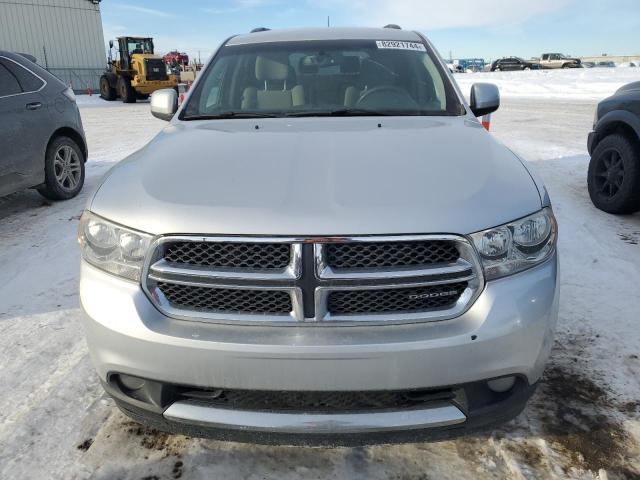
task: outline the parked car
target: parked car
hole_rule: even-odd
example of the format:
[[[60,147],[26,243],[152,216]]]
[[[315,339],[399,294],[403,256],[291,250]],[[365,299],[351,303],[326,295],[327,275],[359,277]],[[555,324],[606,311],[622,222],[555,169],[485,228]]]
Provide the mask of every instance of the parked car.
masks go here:
[[[0,130],[0,197],[27,188],[35,188],[48,199],[57,200],[69,199],[77,195],[83,187],[87,149],[83,127],[73,91],[55,77],[23,55],[0,50],[0,120],[3,126]]]
[[[394,29],[323,28],[256,32],[227,38],[197,80],[180,108],[175,90],[154,92],[151,103],[152,114],[171,123],[148,145],[114,167],[88,202],[78,230],[82,254],[80,293],[89,348],[101,382],[123,412],[138,421],[168,431],[263,443],[361,444],[458,435],[508,420],[520,412],[539,382],[552,344],[558,306],[557,228],[546,189],[524,162],[492,137],[476,118],[497,110],[500,98],[496,85],[474,84],[468,105],[438,53],[421,33]]]
[[[506,57],[494,61],[491,65],[491,71],[507,71],[522,70],[541,69],[540,65],[532,62],[530,62],[518,57]]]
[[[596,66],[600,68],[616,68],[617,66],[615,62],[611,61],[600,61],[602,62],[598,62]]]
[[[597,208],[609,213],[619,214],[632,213],[640,210],[640,82],[634,82],[621,88],[612,96],[600,102],[597,108],[592,132],[588,136],[588,149],[591,156],[588,174],[588,189],[592,201]]]
[[[539,63],[541,67],[545,69],[574,68],[581,68],[581,60],[577,58],[573,58],[559,53],[544,53],[541,57]]]
[[[588,62],[582,62],[582,67],[585,68],[593,68],[597,65],[593,62],[590,62],[586,61]]]

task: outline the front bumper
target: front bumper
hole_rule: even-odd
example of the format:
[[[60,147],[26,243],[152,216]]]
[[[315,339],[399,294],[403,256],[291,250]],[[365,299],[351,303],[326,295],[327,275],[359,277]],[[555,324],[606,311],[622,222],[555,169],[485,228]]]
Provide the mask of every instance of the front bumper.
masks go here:
[[[557,316],[559,292],[557,260],[555,256],[542,265],[516,275],[489,283],[474,305],[463,315],[453,320],[409,325],[330,327],[310,325],[280,327],[223,325],[175,320],[162,315],[149,301],[138,285],[113,277],[83,263],[80,289],[89,349],[100,378],[107,387],[110,373],[122,373],[169,384],[186,385],[203,388],[278,391],[312,391],[337,392],[427,389],[470,384],[508,375],[517,375],[522,387],[512,394],[498,410],[476,412],[471,419],[467,411],[462,422],[426,427],[432,432],[484,425],[495,419],[508,419],[521,410],[542,373],[551,348]],[[189,426],[201,431],[204,423],[216,431],[216,421],[197,421],[191,416],[178,421],[167,404],[150,410],[111,390],[118,403],[128,414],[170,431]],[[366,432],[395,433],[375,422],[389,420],[379,417]],[[261,432],[260,425],[245,425],[235,430]],[[404,431],[418,432],[398,420]],[[425,412],[418,425],[435,412]],[[341,419],[335,418],[336,431]]]
[[[388,443],[398,443],[443,440],[488,430],[514,418],[524,409],[527,401],[536,390],[538,384],[528,385],[522,378],[508,393],[498,394],[489,391],[483,381],[465,386],[470,393],[469,401],[462,405],[455,402],[438,402],[423,408],[416,407],[411,409],[361,412],[332,412],[328,413],[300,412],[252,411],[217,408],[192,402],[177,401],[166,409],[155,408],[123,397],[122,393],[111,384],[104,384],[105,388],[114,399],[122,412],[136,421],[162,431],[196,437],[214,438],[218,440],[280,445],[349,446]]]
[[[178,85],[177,77],[171,74],[167,80],[146,80],[146,78],[138,79],[137,78],[132,81],[132,87],[142,94],[151,94],[156,91],[160,89],[171,88],[176,88]]]

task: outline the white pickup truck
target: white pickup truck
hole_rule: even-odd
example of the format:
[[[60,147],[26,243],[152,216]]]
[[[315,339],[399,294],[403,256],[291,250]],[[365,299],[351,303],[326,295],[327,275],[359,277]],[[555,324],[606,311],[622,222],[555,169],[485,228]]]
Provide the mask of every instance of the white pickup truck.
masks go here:
[[[572,58],[560,53],[543,53],[538,63],[540,64],[543,69],[575,68],[581,68],[581,60],[577,58]]]

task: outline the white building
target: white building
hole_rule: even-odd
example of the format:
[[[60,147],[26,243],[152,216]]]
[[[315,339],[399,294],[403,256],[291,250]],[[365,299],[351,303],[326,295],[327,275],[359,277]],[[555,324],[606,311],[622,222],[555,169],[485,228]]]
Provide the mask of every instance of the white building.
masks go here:
[[[104,71],[106,64],[106,54],[100,9],[100,0],[0,0],[0,49],[33,55],[39,64],[68,84],[72,85],[75,90],[98,89],[100,73]]]

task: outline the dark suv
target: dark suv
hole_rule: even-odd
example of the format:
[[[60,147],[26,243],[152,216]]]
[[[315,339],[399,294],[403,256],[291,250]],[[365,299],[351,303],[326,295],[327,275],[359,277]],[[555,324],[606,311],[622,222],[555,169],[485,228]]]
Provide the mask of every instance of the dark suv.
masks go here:
[[[35,188],[48,199],[57,200],[69,199],[77,195],[83,187],[87,148],[80,116],[73,91],[57,78],[22,54],[0,51],[0,197],[25,188]]]
[[[612,96],[599,103],[594,120],[594,127],[588,138],[588,149],[591,156],[588,177],[588,186],[591,199],[596,207],[609,213],[633,213],[640,210],[640,82],[634,82],[621,88]]]
[[[506,57],[497,60],[492,63],[491,67],[491,71],[505,71],[524,70],[541,69],[539,64],[530,62],[518,57]]]

